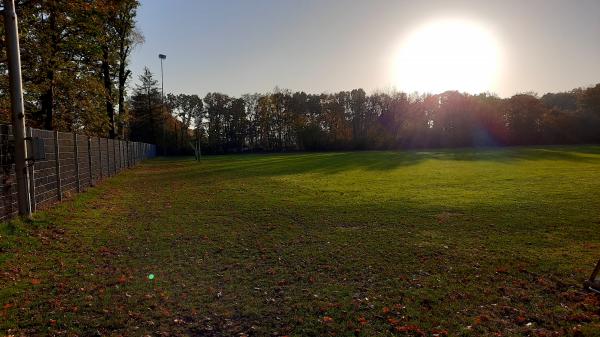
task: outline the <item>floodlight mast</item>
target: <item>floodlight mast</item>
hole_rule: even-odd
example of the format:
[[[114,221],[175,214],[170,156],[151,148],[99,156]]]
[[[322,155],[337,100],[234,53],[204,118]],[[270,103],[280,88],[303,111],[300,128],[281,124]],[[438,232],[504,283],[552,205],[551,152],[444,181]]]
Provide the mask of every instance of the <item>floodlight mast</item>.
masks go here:
[[[166,115],[164,109],[164,79],[163,62],[166,58],[166,54],[160,54],[159,52],[158,56],[161,62],[161,112],[163,119],[163,125],[162,129],[163,133],[162,137],[163,149],[163,155],[166,155],[166,124],[167,120]]]
[[[12,116],[12,123],[15,146],[15,171],[17,183],[18,201],[18,205],[19,215],[30,219],[32,213],[31,206],[31,197],[29,191],[29,174],[27,166],[26,125],[23,98],[20,54],[20,50],[18,36],[18,24],[15,9],[14,0],[4,0],[4,20],[8,67]]]

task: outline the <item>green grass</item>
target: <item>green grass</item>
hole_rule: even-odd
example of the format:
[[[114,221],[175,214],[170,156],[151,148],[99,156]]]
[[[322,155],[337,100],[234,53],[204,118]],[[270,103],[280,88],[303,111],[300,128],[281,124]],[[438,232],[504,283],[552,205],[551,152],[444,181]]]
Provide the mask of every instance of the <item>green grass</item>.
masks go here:
[[[173,335],[208,336],[216,335],[301,336],[446,335],[559,336],[563,335],[600,336],[600,297],[582,291],[582,285],[600,255],[600,146],[397,152],[373,152],[222,156],[206,157],[199,163],[186,159],[156,159],[126,172],[50,210],[37,213],[33,222],[14,221],[0,226],[0,335]]]

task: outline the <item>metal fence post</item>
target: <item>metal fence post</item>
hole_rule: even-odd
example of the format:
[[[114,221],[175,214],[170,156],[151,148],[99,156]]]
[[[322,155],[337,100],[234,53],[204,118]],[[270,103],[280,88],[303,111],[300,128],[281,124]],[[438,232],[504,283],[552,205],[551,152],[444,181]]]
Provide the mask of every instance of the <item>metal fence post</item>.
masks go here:
[[[120,140],[115,140],[116,144],[115,145],[116,149],[116,153],[118,153],[118,159],[119,157],[118,165],[116,165],[117,170],[120,172],[121,168],[121,161],[122,159],[120,147]]]
[[[111,176],[110,171],[110,152],[109,143],[109,139],[106,139],[106,144],[107,162],[107,177],[109,177]]]
[[[132,146],[133,142],[129,141],[128,148],[129,168],[133,166],[133,150]]]
[[[119,163],[120,161],[118,149],[118,140],[114,139],[113,139],[113,151],[115,160],[113,164],[114,168],[115,174],[119,171]]]
[[[120,155],[121,159],[120,162],[121,166],[121,170],[123,170],[125,167],[125,162],[124,164],[125,159],[124,148],[124,144],[123,140],[119,140]]]
[[[118,168],[120,172],[122,169],[122,156],[121,145],[121,141],[119,140],[117,140],[117,144],[119,156],[119,163]]]
[[[116,147],[116,143],[115,139],[111,139],[112,143],[113,159],[113,172],[115,176],[117,172],[117,164]]]
[[[79,156],[79,150],[77,140],[78,140],[77,133],[73,133],[73,140],[74,144],[73,149],[74,147],[74,153],[75,169],[77,188],[77,192],[81,192],[80,176],[79,159],[78,154]]]
[[[124,141],[122,140],[120,140],[120,144],[121,158],[121,168],[122,170],[126,168],[125,161],[126,160],[125,155]]]
[[[57,189],[58,197],[59,201],[62,200],[62,190],[60,172],[61,174],[60,165],[60,152],[59,139],[59,135],[58,131],[54,131],[55,155],[56,177]]]
[[[89,186],[93,186],[93,180],[92,161],[91,140],[91,137],[88,136],[87,138],[88,142],[87,141],[88,147],[88,158],[89,176]]]
[[[101,139],[102,138],[98,137],[98,150],[99,162],[98,160],[99,166],[99,170],[100,168],[99,176],[101,180],[103,178],[102,165],[101,148]]]
[[[30,187],[29,188],[30,196],[31,208],[32,212],[36,212],[36,201],[35,194],[36,196],[35,185],[35,161],[32,161],[28,168],[29,170],[29,183]],[[32,129],[33,128],[29,127],[26,130],[26,136],[33,141],[33,134]]]

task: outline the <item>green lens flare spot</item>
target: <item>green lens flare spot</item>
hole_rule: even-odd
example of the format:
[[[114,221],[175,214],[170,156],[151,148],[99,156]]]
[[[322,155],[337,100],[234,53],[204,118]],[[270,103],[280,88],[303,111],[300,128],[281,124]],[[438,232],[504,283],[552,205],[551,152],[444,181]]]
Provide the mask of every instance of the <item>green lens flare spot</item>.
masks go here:
[[[148,277],[149,280],[153,280],[155,276],[153,275],[155,274],[149,274]]]

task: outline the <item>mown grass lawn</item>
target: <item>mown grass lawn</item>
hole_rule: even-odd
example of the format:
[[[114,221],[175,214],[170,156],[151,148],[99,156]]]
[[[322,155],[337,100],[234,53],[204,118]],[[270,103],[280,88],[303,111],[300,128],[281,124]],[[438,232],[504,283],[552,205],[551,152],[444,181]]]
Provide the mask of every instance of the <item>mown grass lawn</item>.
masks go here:
[[[260,336],[376,335],[441,336],[517,336],[600,336],[600,297],[582,291],[582,285],[600,256],[600,146],[392,152],[322,153],[204,157],[200,164],[189,159],[158,159],[142,164],[50,210],[37,213],[31,223],[15,221],[0,226],[0,335],[167,336],[255,335]]]

